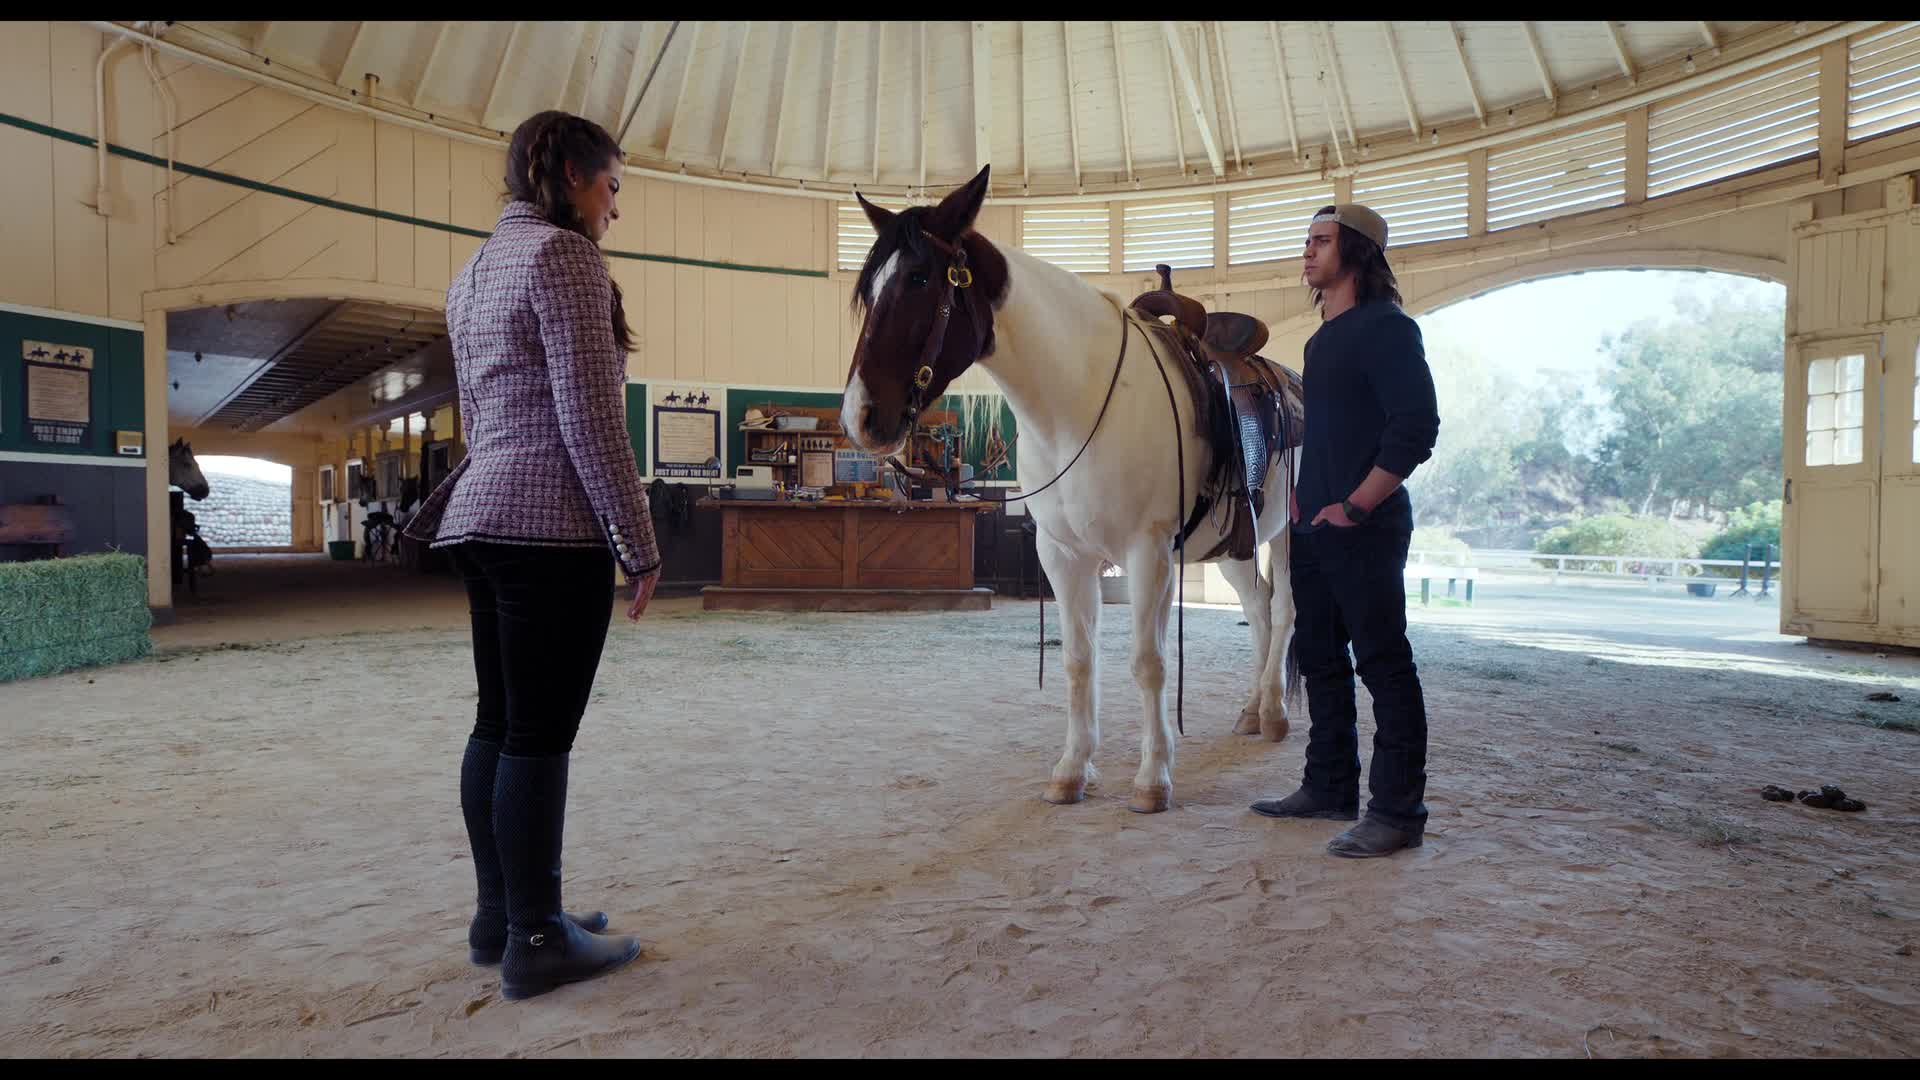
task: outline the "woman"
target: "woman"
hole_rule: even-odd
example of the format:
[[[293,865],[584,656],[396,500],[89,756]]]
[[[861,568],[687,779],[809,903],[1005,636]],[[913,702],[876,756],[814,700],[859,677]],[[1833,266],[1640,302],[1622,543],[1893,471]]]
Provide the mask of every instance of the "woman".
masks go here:
[[[501,962],[503,997],[517,1000],[611,970],[638,956],[632,937],[602,937],[606,915],[573,916],[561,910],[561,850],[569,757],[612,619],[615,562],[636,585],[627,616],[637,621],[655,590],[660,566],[647,503],[623,418],[625,359],[632,341],[620,298],[597,246],[617,214],[622,162],[616,144],[599,124],[552,110],[525,120],[510,141],[505,179],[510,199],[492,235],[460,271],[448,291],[447,312],[467,454],[408,524],[407,534],[449,551],[468,588],[480,704],[461,768],[461,799],[478,881],[478,909],[468,933],[474,963]]]

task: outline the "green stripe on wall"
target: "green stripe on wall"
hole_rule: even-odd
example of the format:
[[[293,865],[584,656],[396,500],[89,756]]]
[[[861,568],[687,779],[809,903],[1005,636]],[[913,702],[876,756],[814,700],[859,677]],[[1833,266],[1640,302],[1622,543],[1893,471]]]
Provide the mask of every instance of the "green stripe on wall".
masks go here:
[[[232,185],[373,218],[482,239],[490,237],[490,232],[373,208],[324,197],[176,161],[173,166],[175,171]],[[735,271],[826,279],[827,271],[743,264],[608,249],[604,252],[608,257]],[[97,145],[93,138],[0,112],[0,123],[92,149]],[[164,158],[109,143],[109,153],[143,163],[164,168],[167,164]]]
[[[648,475],[650,468],[647,440],[648,420],[647,383],[629,383],[625,387],[626,425],[636,462],[642,475]]]

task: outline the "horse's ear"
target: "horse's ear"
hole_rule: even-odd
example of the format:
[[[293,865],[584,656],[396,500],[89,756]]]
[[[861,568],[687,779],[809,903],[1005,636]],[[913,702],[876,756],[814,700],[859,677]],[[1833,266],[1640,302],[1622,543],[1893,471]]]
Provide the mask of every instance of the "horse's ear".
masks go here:
[[[929,213],[927,230],[944,240],[953,241],[972,226],[988,192],[991,164],[983,167],[974,178],[948,195]]]
[[[897,215],[866,200],[863,195],[856,191],[856,199],[877,233],[883,236],[887,234],[893,221]]]

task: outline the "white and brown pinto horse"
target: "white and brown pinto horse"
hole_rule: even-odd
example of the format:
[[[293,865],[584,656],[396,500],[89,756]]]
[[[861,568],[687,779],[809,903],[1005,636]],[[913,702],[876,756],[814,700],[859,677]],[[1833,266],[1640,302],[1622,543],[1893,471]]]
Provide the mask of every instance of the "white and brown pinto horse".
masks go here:
[[[988,168],[935,206],[892,213],[859,199],[878,235],[857,282],[854,305],[865,314],[843,398],[842,425],[849,438],[866,451],[888,455],[904,444],[913,417],[971,365],[978,363],[999,386],[1019,425],[1019,479],[1036,525],[1039,557],[1064,610],[1063,644],[1070,689],[1066,745],[1045,792],[1050,803],[1076,803],[1096,776],[1092,760],[1099,743],[1097,645],[1102,561],[1122,566],[1128,578],[1133,623],[1131,668],[1145,707],[1142,753],[1129,804],[1137,812],[1159,812],[1171,806],[1174,729],[1165,705],[1166,641],[1178,556],[1173,543],[1200,493],[1209,455],[1194,419],[1195,404],[1174,366],[1182,363],[1120,298],[1025,252],[999,249],[971,228],[988,189]],[[1255,643],[1254,689],[1233,730],[1278,741],[1288,732],[1286,658],[1294,621],[1286,553],[1285,511],[1295,476],[1276,462],[1265,481],[1268,512],[1259,517],[1257,539],[1269,549],[1267,574],[1256,560],[1221,560],[1222,573],[1237,592]],[[1208,552],[1220,544],[1222,523],[1210,517],[1187,540],[1187,551]]]

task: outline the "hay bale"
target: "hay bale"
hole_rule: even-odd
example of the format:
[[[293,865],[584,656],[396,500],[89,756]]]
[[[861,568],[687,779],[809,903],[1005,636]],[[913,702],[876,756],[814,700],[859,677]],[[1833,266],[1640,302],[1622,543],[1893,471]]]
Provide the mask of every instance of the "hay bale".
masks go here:
[[[151,653],[151,614],[146,602],[146,563],[143,557],[123,554],[108,554],[0,564],[0,682],[137,658]]]

